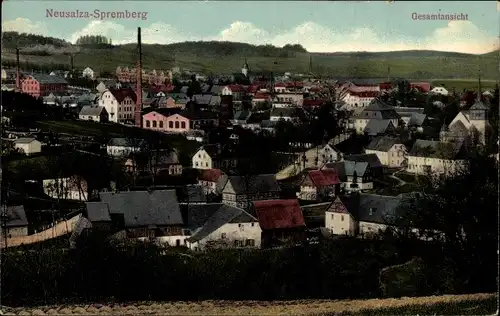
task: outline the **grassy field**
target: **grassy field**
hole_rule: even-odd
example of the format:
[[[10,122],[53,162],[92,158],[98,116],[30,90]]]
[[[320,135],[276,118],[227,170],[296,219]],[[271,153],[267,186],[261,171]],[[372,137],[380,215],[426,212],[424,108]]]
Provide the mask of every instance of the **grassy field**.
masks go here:
[[[271,49],[269,53],[255,46],[240,43],[206,42],[182,43],[167,45],[143,45],[143,66],[148,69],[170,69],[175,66],[200,72],[229,74],[235,72],[239,72],[246,57],[251,70],[270,71],[281,73],[289,71],[297,73],[309,73],[309,59],[312,58],[313,73],[330,76],[365,78],[386,78],[388,66],[393,77],[416,78],[476,78],[480,68],[485,79],[496,79],[498,75],[498,53],[475,55],[446,52],[420,51],[369,53],[339,53],[325,54],[301,52],[292,52],[277,48]],[[110,48],[79,48],[74,58],[75,68],[82,69],[88,66],[99,72],[106,71],[114,73],[117,66],[133,67],[137,59],[135,45],[124,45]],[[69,64],[69,56],[55,50],[46,56],[25,52],[20,55],[21,66],[27,63],[42,65]],[[2,53],[2,61],[15,61],[15,52],[11,49],[5,49]]]
[[[308,315],[312,316],[327,315],[343,315],[347,316],[364,315],[479,315],[494,314],[497,310],[497,294],[472,294],[470,295],[453,295],[391,299],[345,300],[338,300],[334,301],[326,300],[274,301],[270,302],[254,301],[211,301],[189,302],[172,302],[168,303],[156,302],[140,302],[128,304],[100,304],[80,306],[45,306],[32,309],[14,308],[4,308],[4,315],[29,315],[58,314],[92,314],[97,315],[108,314],[125,314],[146,315],[150,314],[175,315]]]

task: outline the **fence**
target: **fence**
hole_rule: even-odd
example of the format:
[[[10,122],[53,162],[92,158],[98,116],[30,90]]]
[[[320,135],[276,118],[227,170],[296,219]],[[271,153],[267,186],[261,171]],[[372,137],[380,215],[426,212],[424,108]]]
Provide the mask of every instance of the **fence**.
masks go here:
[[[12,237],[7,239],[7,247],[14,247],[16,246],[36,243],[65,235],[72,232],[81,216],[81,214],[78,214],[67,220],[58,223],[52,227],[38,233],[26,236]],[[5,241],[3,238],[0,242],[0,247],[5,249]]]

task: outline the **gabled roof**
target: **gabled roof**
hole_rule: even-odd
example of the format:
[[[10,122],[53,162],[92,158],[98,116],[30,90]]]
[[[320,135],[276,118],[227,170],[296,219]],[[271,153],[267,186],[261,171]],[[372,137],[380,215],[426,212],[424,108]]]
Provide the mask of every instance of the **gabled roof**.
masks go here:
[[[408,126],[421,126],[424,124],[425,120],[427,117],[425,114],[415,113],[413,114],[412,114],[408,123]]]
[[[238,111],[234,113],[233,120],[238,120],[245,121],[249,119],[249,118],[252,114],[251,112],[247,110],[242,110],[244,111]]]
[[[37,74],[32,74],[27,76],[30,77],[36,80],[37,81],[41,84],[68,84],[66,80],[63,78],[57,75]]]
[[[335,170],[331,169],[324,169],[322,170],[312,170],[308,171],[308,175],[311,179],[315,186],[319,188],[321,187],[339,184],[340,182],[339,177]]]
[[[188,226],[194,231],[193,235],[186,240],[192,243],[203,239],[224,225],[230,223],[245,223],[258,222],[257,219],[242,209],[220,203],[215,203],[213,204],[207,204],[189,205],[187,218]]]
[[[79,115],[84,116],[100,116],[103,111],[105,112],[106,111],[104,107],[96,105],[86,105],[88,106],[83,106],[80,112],[79,111]]]
[[[375,138],[374,138],[366,148],[366,149],[371,150],[386,152],[390,149],[396,144],[401,144],[401,142],[399,139],[386,136],[379,136]]]
[[[217,119],[218,117],[218,113],[216,112],[210,111],[194,110],[185,110],[178,114],[180,115],[191,120],[210,119]]]
[[[370,135],[376,135],[385,133],[390,126],[393,125],[391,121],[392,120],[387,120],[381,119],[383,120],[377,119],[371,119],[365,127],[363,131],[365,133],[366,133]]]
[[[137,100],[137,96],[133,89],[129,88],[125,88],[119,89],[110,88],[109,90],[113,95],[117,101],[117,102],[121,103],[126,97],[130,97],[135,103]]]
[[[228,176],[228,181],[226,184],[230,183],[233,189],[236,194],[252,194],[274,192],[280,192],[280,187],[276,179],[275,175],[271,174],[260,174],[262,175],[257,175],[245,177],[241,176]]]
[[[291,228],[305,227],[305,223],[301,207],[300,206],[298,200],[294,199],[288,200],[278,200],[256,201],[253,202],[254,208],[262,230],[267,230]]]
[[[363,177],[365,174],[369,166],[370,165],[366,162],[345,161],[344,162],[344,167],[346,176],[354,176],[355,172],[358,177]]]
[[[379,111],[390,110],[394,110],[394,108],[388,104],[384,102],[378,98],[375,98],[375,99],[371,101],[369,105],[366,108],[365,106],[365,110],[372,111]]]
[[[157,190],[153,191],[131,191],[114,193],[112,192],[104,192],[99,194],[102,202],[107,204],[111,214],[123,214],[126,227],[162,226],[171,225],[182,225],[183,222],[175,190]]]
[[[28,222],[23,204],[18,206],[7,206],[6,215],[7,218],[5,224],[8,228],[19,227],[28,226]]]
[[[209,105],[212,97],[211,95],[193,95],[193,102],[194,100],[197,104],[204,105]]]
[[[213,182],[217,182],[217,181],[221,176],[225,174],[224,172],[218,169],[201,169],[198,178],[198,180]]]
[[[367,162],[371,168],[377,168],[382,167],[382,165],[377,155],[375,154],[355,154],[353,155],[348,155],[344,156],[344,160],[346,161],[359,162]]]
[[[478,100],[476,99],[475,103],[471,106],[469,110],[488,110],[491,108],[481,100]]]
[[[398,211],[398,207],[402,201],[402,196],[387,196],[361,193],[358,195],[354,195],[353,199],[358,200],[351,204],[351,208],[357,206],[356,210],[351,209],[350,211],[354,212],[358,221],[360,221],[383,224],[391,224]]]
[[[86,205],[86,209],[87,217],[90,222],[98,222],[107,221],[107,222],[111,221],[110,213],[109,208],[107,203],[99,202],[87,202]]]
[[[466,159],[466,154],[464,150],[463,144],[459,142],[446,142],[423,140],[417,140],[414,144],[408,155],[410,156],[423,157],[435,158],[442,159]]]

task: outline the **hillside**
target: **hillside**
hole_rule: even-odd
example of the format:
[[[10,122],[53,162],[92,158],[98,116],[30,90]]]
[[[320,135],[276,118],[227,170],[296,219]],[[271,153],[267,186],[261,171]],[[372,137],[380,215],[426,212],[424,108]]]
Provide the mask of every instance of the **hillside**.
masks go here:
[[[176,66],[206,73],[219,73],[228,74],[239,71],[246,57],[251,69],[259,71],[289,72],[309,73],[309,59],[312,59],[314,73],[328,76],[370,78],[387,76],[387,70],[390,66],[392,76],[419,79],[439,78],[446,79],[475,78],[480,66],[485,79],[497,79],[498,54],[494,52],[482,55],[475,55],[449,52],[427,51],[407,51],[371,53],[367,52],[339,53],[309,53],[299,45],[288,45],[282,48],[266,45],[257,46],[243,43],[223,42],[184,42],[166,45],[148,44],[143,45],[143,64],[145,68],[165,69]],[[10,67],[15,60],[15,44],[20,37],[21,49],[21,68],[36,69],[43,65],[45,69],[69,67],[68,53],[75,54],[74,63],[77,68],[91,67],[99,71],[114,72],[117,66],[132,66],[136,60],[136,44],[115,46],[109,45],[98,47],[84,47],[72,45],[62,40],[9,32],[3,35],[4,46],[2,64]]]

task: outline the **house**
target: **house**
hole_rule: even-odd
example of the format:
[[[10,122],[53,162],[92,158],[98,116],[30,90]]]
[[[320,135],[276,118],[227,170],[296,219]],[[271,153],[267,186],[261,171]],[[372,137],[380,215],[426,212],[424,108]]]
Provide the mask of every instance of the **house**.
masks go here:
[[[221,91],[221,95],[225,96],[227,96],[225,95],[232,96],[233,103],[235,101],[242,101],[243,96],[244,96],[246,91],[244,87],[240,85],[235,84],[233,85],[229,85],[224,87]]]
[[[79,119],[82,120],[89,120],[97,122],[101,122],[103,123],[108,122],[109,118],[109,116],[105,108],[105,107],[97,105],[85,105],[87,106],[83,106],[79,113]]]
[[[96,78],[96,75],[94,71],[90,67],[86,67],[83,71],[82,73],[82,77],[85,78],[87,78],[93,80]]]
[[[448,90],[443,87],[435,87],[429,92],[436,94],[447,96],[449,94]]]
[[[332,144],[326,144],[320,151],[320,155],[322,164],[331,163],[339,161],[342,159],[342,153]]]
[[[108,215],[111,220],[117,222],[116,226],[123,230],[127,238],[153,240],[162,245],[181,246],[186,244],[184,240],[188,238],[183,230],[184,223],[175,190],[155,190],[151,191],[104,192],[99,193],[101,204],[94,204],[94,208],[103,212],[102,218],[107,218],[105,212],[108,211]]]
[[[366,107],[362,109],[363,110],[349,119],[349,128],[355,130],[357,134],[364,134],[366,127],[370,121],[375,120],[390,120],[392,124],[395,128],[399,126],[400,117],[397,113],[395,109],[391,106],[377,98],[376,98]]]
[[[23,204],[17,206],[7,206],[6,208],[5,219],[2,219],[2,224],[0,230],[1,238],[4,239],[6,235],[8,238],[19,237],[28,235],[28,222]]]
[[[341,100],[345,102],[345,109],[350,111],[356,108],[368,106],[377,96],[378,98],[379,92],[377,91],[359,91],[349,90],[344,95]]]
[[[270,119],[272,121],[278,121],[280,120],[291,121],[298,118],[298,108],[295,107],[279,108],[276,107],[271,110]]]
[[[138,151],[130,153],[124,157],[127,157],[124,163],[124,168],[126,172],[137,175],[142,172],[146,172],[152,174],[166,174],[172,176],[178,176],[182,175],[183,168],[179,161],[177,153],[173,150],[155,149],[157,150]]]
[[[334,169],[324,169],[322,170],[311,170],[307,172],[303,180],[300,185],[300,192],[296,193],[298,198],[304,200],[310,200],[314,201],[319,200],[330,199],[336,196],[340,191],[340,185],[341,183],[338,175]]]
[[[211,111],[190,110],[186,110],[178,114],[181,116],[189,120],[189,129],[201,130],[213,128],[218,127],[219,125],[218,113]],[[170,122],[169,127],[170,129]]]
[[[208,204],[195,204],[187,205],[187,226],[192,234],[187,240],[187,247],[193,250],[207,250],[217,248],[260,248],[261,244],[261,235],[262,231],[256,218],[240,208],[219,203],[212,203]]]
[[[281,104],[289,104],[294,107],[302,107],[304,98],[302,93],[277,93],[274,98],[273,101],[273,108],[275,105],[274,103]]]
[[[376,154],[355,154],[351,155],[345,155],[344,157],[344,161],[359,162],[364,162],[368,163],[368,164],[371,169],[373,173],[373,176],[378,177],[383,175],[385,170],[384,171],[384,167],[381,163]]]
[[[345,178],[344,186],[344,190],[349,193],[352,192],[365,191],[373,189],[373,172],[368,162],[360,161],[362,162],[348,160],[350,161],[344,161],[343,165]]]
[[[414,174],[421,175],[433,174],[436,175],[442,174],[449,175],[454,173],[464,167],[467,161],[468,155],[466,147],[462,142],[447,142],[423,140],[417,140],[408,154],[408,162],[407,171]]]
[[[447,129],[442,130],[440,136],[440,140],[444,142],[453,141],[461,142],[466,141],[471,145],[480,144],[485,146],[492,130],[491,124],[489,123],[488,116],[490,107],[478,98],[468,111],[460,111],[448,126]]]
[[[286,244],[295,244],[304,240],[306,227],[301,207],[297,199],[281,200],[270,199],[253,202],[253,212],[255,213],[262,231],[262,247],[264,248]]]
[[[107,145],[107,151],[108,155],[116,157],[124,157],[131,154],[139,153],[145,150],[146,146],[145,140],[141,139],[117,138],[112,138]]]
[[[407,154],[407,150],[403,143],[398,139],[385,136],[381,136],[374,138],[366,148],[365,151],[366,154],[376,154],[381,164],[387,166],[391,168],[400,168],[406,166],[407,160],[406,156]]]
[[[207,194],[220,194],[226,181],[227,181],[227,177],[224,172],[218,169],[200,169],[198,177],[198,184],[201,185],[206,195]]]
[[[390,133],[395,133],[395,127],[392,121],[391,120],[387,120],[371,119],[373,120],[369,120],[363,131],[365,135],[373,137]]]
[[[262,175],[242,176],[229,176],[222,191],[222,203],[246,209],[250,206],[252,201],[266,200],[271,199],[278,199],[280,196],[280,188],[274,174],[263,174]]]
[[[27,76],[22,80],[21,84],[22,92],[30,95],[36,98],[46,96],[53,92],[63,92],[67,90],[68,86],[67,81],[63,78],[58,76],[54,76],[43,74],[32,74]]]
[[[108,204],[99,202],[87,202],[85,206],[85,214],[86,218],[91,222],[91,226],[87,231],[94,234],[99,233],[110,234],[114,232],[118,231],[122,228],[119,222],[116,218],[116,214],[111,215]]]
[[[302,210],[304,219],[306,226],[309,231],[314,230],[320,229],[325,227],[325,216],[326,212],[333,202],[331,200],[326,202],[317,203],[311,204],[301,205]]]
[[[152,111],[143,115],[143,128],[148,129],[166,132],[168,131],[168,116],[163,114],[159,111]],[[177,125],[180,129],[180,121],[177,121]],[[174,121],[173,121],[171,121],[173,127],[174,125]],[[184,121],[184,126],[186,126],[186,124]]]
[[[193,155],[192,160],[192,167],[198,169],[225,169],[227,170],[236,167],[238,163],[238,160],[235,154],[231,152],[229,148],[221,146],[220,143],[216,145],[204,145]]]
[[[67,178],[45,179],[43,181],[43,190],[45,194],[54,199],[58,199],[84,201],[88,201],[88,186],[86,180],[79,176],[75,175]]]
[[[255,93],[255,94],[252,98],[252,106],[255,107],[259,104],[264,104],[270,102],[271,98],[269,94],[265,93]]]
[[[243,111],[237,111],[235,112],[232,120],[231,121],[232,124],[235,125],[243,125],[247,123],[252,114],[250,111],[246,110],[241,110]]]
[[[42,144],[41,142],[33,138],[19,138],[14,141],[14,147],[18,149],[21,153],[28,155],[36,154],[41,152]]]
[[[130,88],[123,88],[119,89],[110,89],[106,91],[102,94],[98,104],[104,107],[109,116],[109,121],[117,123],[120,123],[133,120],[137,97],[135,92]]]

